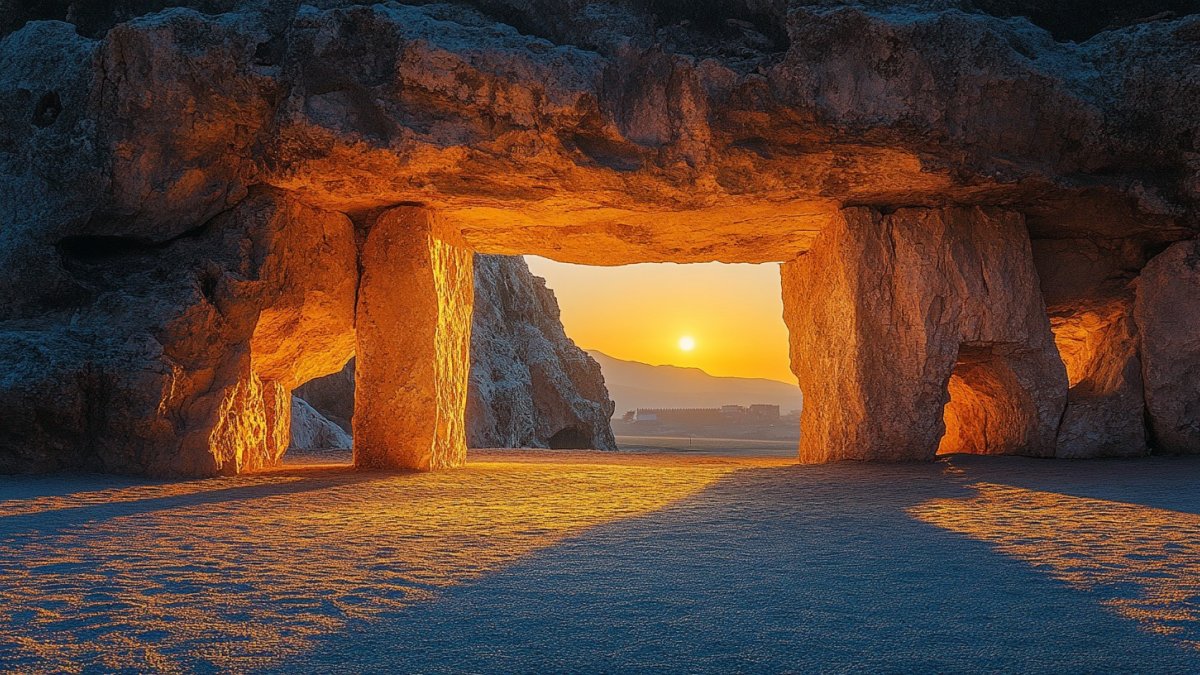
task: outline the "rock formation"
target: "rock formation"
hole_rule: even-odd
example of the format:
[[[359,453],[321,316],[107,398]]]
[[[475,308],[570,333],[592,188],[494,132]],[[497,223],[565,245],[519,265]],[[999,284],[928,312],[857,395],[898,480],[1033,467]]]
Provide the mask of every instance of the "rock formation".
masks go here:
[[[1051,334],[1022,217],[1011,211],[972,209],[901,209],[887,216],[862,208],[847,210],[820,234],[811,250],[783,267],[784,315],[792,338],[793,366],[803,391],[821,393],[806,396],[802,416],[801,461],[818,462],[834,459],[930,459],[937,451],[1052,456],[1066,392],[1066,376]]]
[[[663,261],[785,262],[796,372],[806,383],[807,418],[804,459],[929,457],[932,448],[1072,456],[1139,453],[1138,372],[1154,450],[1200,452],[1195,433],[1194,333],[1197,298],[1188,256],[1200,227],[1200,14],[1162,14],[1151,0],[1073,12],[1047,0],[710,0],[466,0],[452,4],[275,3],[262,0],[131,0],[120,3],[49,2],[5,14],[0,45],[0,463],[2,470],[77,468],[195,476],[248,470],[275,461],[289,414],[287,392],[305,379],[336,370],[357,350],[362,381],[356,417],[360,465],[419,468],[455,465],[463,457],[470,252],[541,255],[587,265]],[[1031,289],[1056,294],[1065,287],[1038,278],[1081,252],[1118,276],[1079,275],[1044,312]],[[850,281],[851,269],[878,279],[892,296]],[[1051,333],[1068,363],[1053,366]],[[1062,429],[1048,426],[1065,399]],[[842,334],[815,335],[808,320]],[[839,413],[836,395],[859,397]],[[867,269],[858,254],[893,268]],[[895,364],[870,350],[896,350]],[[379,323],[402,322],[403,335]]]
[[[509,447],[571,447],[616,450],[610,423],[613,409],[599,365],[567,337],[559,320],[558,302],[543,280],[531,274],[523,259],[516,257],[475,255],[474,267],[475,296],[471,336],[471,363],[465,421],[468,448]],[[353,412],[355,368],[352,360],[342,371],[301,385],[294,393],[344,429],[349,429]]]
[[[294,452],[335,450],[340,449],[350,449],[352,445],[352,437],[342,427],[327,419],[305,401],[297,396],[292,396],[290,428],[290,450]]]
[[[1135,316],[1141,331],[1142,371],[1145,384],[1145,402],[1153,439],[1157,448],[1167,452],[1200,452],[1200,290],[1200,240],[1174,244],[1149,262],[1138,279]]]
[[[541,278],[532,275],[522,259],[497,256],[476,256],[475,277],[476,301],[471,344],[472,359],[466,419],[469,447],[528,447],[617,449],[610,423],[614,410],[598,363],[566,336],[559,318],[559,308],[554,295]]]

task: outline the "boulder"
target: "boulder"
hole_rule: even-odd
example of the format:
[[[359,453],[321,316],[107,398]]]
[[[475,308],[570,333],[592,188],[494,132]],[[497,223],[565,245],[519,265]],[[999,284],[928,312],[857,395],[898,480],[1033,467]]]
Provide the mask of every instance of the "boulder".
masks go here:
[[[1141,338],[1142,368],[1146,407],[1154,448],[1165,453],[1200,453],[1200,240],[1175,243],[1152,259],[1143,270],[1137,282],[1135,315]]]
[[[353,446],[351,436],[342,427],[327,419],[301,398],[294,395],[291,399],[290,449],[294,452],[302,452],[336,450],[349,450]]]

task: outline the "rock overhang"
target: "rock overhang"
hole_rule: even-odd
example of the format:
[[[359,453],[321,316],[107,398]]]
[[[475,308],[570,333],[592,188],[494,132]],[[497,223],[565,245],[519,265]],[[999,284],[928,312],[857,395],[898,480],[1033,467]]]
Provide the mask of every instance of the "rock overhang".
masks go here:
[[[939,410],[950,400],[960,446],[1045,455],[1065,452],[1049,420],[1071,419],[1071,457],[1092,454],[1098,428],[1132,441],[1110,453],[1143,452],[1142,390],[1168,393],[1153,423],[1166,430],[1193,404],[1162,384],[1178,364],[1136,331],[1155,322],[1154,308],[1135,318],[1130,293],[1116,294],[1108,322],[1096,322],[1084,311],[1095,295],[1127,284],[1153,254],[1200,231],[1200,123],[1192,107],[1200,92],[1200,19],[1188,17],[1120,28],[1075,45],[1059,42],[1027,21],[964,12],[954,3],[760,3],[748,21],[707,25],[668,2],[651,22],[645,3],[612,3],[597,33],[596,3],[504,2],[493,6],[318,3],[295,11],[248,1],[210,15],[179,7],[123,23],[93,40],[60,23],[32,23],[0,41],[0,178],[5,192],[24,196],[0,206],[0,289],[15,291],[0,309],[5,336],[31,327],[55,358],[43,380],[0,393],[30,411],[63,391],[70,434],[10,433],[37,447],[11,461],[36,464],[60,446],[110,470],[187,474],[237,471],[275,461],[286,390],[363,350],[358,310],[363,278],[387,279],[387,270],[361,267],[374,225],[399,206],[432,221],[457,253],[534,253],[562,261],[606,265],[640,262],[791,262],[851,221],[902,228],[949,222],[955,236],[892,238],[931,248],[926,256],[883,256],[908,261],[890,277],[915,305],[902,308],[911,322],[931,321],[919,304],[974,307],[984,291],[923,267],[947,246],[990,247],[986,223],[1005,222],[1002,251],[991,257],[953,251],[955,266],[997,274],[1013,293],[995,295],[1026,328],[1019,336],[971,340],[953,320],[939,326],[937,376],[920,380],[925,396],[887,421],[896,429],[927,431],[911,448],[881,440],[876,450],[845,446],[844,457],[925,457],[936,449]],[[1054,376],[1056,354],[1037,277],[1096,241],[1143,252],[1136,264],[1067,292],[1042,278],[1041,293],[1066,297],[1051,308],[1061,339],[1093,341],[1070,367],[1077,380]],[[413,384],[425,394],[410,409],[373,411],[383,421],[438,418],[422,467],[458,462],[463,363],[442,359],[443,381]],[[982,401],[1007,407],[1024,435],[990,447],[972,436]],[[462,313],[439,313],[431,344],[418,325],[407,339],[417,353],[462,352]],[[445,255],[410,246],[429,261],[411,307],[423,311],[441,302]],[[69,258],[93,244],[131,253],[98,271]],[[1188,292],[1186,282],[1160,273],[1142,305]],[[792,290],[793,303],[833,287],[818,269]],[[338,262],[319,275],[304,272],[334,236]],[[863,261],[825,246],[834,274],[856,270]],[[131,452],[121,425],[147,431]],[[113,392],[137,394],[137,408],[111,403]],[[373,387],[396,406],[389,375]],[[394,372],[388,353],[367,368]],[[525,7],[497,22],[497,7]],[[394,450],[376,439],[384,465]],[[100,280],[110,285],[105,296],[88,290]],[[955,395],[941,376],[961,379]],[[294,246],[273,236],[296,231]]]

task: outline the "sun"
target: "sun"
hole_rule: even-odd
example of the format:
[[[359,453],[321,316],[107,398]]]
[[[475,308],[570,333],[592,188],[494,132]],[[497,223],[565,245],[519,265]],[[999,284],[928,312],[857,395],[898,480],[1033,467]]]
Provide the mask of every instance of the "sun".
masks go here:
[[[678,342],[678,346],[680,350],[687,352],[692,351],[696,345],[695,341],[691,336],[685,335],[679,338]]]

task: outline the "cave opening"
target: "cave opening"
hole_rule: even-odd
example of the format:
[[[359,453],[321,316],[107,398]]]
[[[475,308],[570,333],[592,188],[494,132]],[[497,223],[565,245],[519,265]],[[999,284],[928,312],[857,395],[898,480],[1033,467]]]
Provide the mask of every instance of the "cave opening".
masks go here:
[[[1020,351],[1001,345],[981,345],[965,344],[960,346],[957,359],[946,385],[948,399],[943,409],[944,432],[938,445],[937,454],[1015,454],[1028,447],[1036,431],[1038,419],[1032,412],[1035,408],[1027,388],[1027,379],[1021,376],[1031,366],[1023,362]]]

